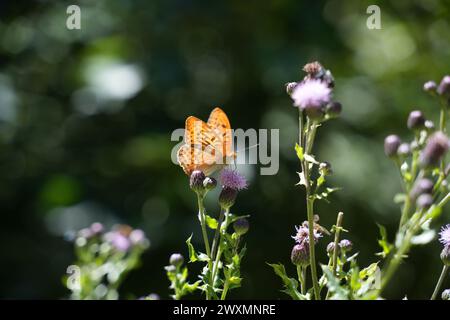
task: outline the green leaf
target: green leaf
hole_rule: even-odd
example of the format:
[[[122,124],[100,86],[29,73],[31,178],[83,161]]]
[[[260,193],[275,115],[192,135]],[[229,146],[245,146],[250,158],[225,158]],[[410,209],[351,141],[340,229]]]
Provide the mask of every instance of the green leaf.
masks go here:
[[[442,212],[442,208],[440,206],[434,205],[429,208],[431,209],[428,209],[426,216],[427,219],[434,219],[438,217],[439,217]]]
[[[194,262],[198,260],[198,257],[192,244],[191,243],[192,233],[191,235],[186,241],[186,243],[188,247],[190,260],[189,262]]]
[[[333,294],[332,297],[333,299],[344,300],[348,300],[349,296],[349,290],[340,284],[340,280],[335,277],[331,271],[328,266],[326,266],[322,265],[322,269],[327,279],[327,287],[329,291]]]
[[[285,293],[290,296],[291,296],[292,299],[297,300],[307,300],[308,298],[307,296],[303,295],[297,290],[298,286],[298,284],[297,280],[288,277],[286,273],[284,265],[280,263],[278,264],[270,264],[268,263],[269,266],[273,268],[275,273],[281,278],[285,289],[281,291]]]
[[[364,279],[368,277],[373,275],[377,271],[378,265],[378,261],[377,263],[373,263],[359,272],[359,277],[360,279]]]
[[[205,215],[206,224],[209,228],[213,230],[217,229],[218,225],[218,221],[214,218],[210,217],[209,215]]]
[[[321,186],[326,180],[324,175],[320,175],[316,182],[317,188]]]
[[[299,158],[300,161],[303,161],[304,159],[304,157],[303,148],[298,145],[298,143],[296,143],[295,148],[296,153],[298,158]]]
[[[381,239],[378,240],[378,244],[379,244],[383,251],[379,253],[376,254],[384,258],[388,255],[393,247],[393,245],[388,242],[387,239],[387,232],[385,227],[380,224],[377,224],[378,227],[380,232]]]

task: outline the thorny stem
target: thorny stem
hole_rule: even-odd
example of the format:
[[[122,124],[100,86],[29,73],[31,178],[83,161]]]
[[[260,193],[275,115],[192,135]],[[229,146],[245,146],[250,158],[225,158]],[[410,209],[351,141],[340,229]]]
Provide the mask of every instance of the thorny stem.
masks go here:
[[[433,293],[431,299],[431,300],[435,300],[439,292],[447,274],[450,267],[446,265],[444,265],[440,276]]]
[[[311,274],[314,291],[315,299],[320,301],[320,291],[318,282],[317,273],[315,254],[314,227],[314,212],[313,214],[314,199],[311,195],[311,187],[309,179],[310,179],[308,164],[304,158],[301,162],[302,170],[304,177],[306,191],[308,227],[309,231],[309,240],[310,258]],[[310,128],[310,122],[308,118],[306,129],[309,132],[305,138],[305,145],[304,149],[308,154],[312,148],[316,128],[318,127],[313,124]],[[303,137],[305,130],[301,127],[299,130],[299,143],[303,142]],[[303,123],[303,115],[301,109],[299,112],[299,125]]]

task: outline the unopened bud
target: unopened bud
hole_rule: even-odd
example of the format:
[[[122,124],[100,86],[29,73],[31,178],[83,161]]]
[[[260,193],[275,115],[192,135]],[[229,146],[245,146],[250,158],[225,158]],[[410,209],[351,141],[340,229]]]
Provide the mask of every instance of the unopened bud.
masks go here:
[[[243,235],[248,232],[249,228],[249,223],[247,219],[243,218],[240,218],[233,223],[233,227],[235,231],[239,236]]]
[[[437,87],[437,86],[436,82],[432,81],[427,81],[423,86],[424,91],[428,92],[432,94],[436,93]]]
[[[396,135],[390,135],[385,138],[384,146],[384,150],[386,155],[391,158],[396,156],[397,155],[397,151],[401,143],[401,142],[400,138]]]
[[[353,247],[353,243],[350,240],[344,239],[339,242],[339,244],[340,248],[344,251],[351,251]]]
[[[449,75],[445,75],[447,76],[444,76],[440,83],[438,88],[437,91],[440,95],[446,97],[450,97],[450,77]]]
[[[450,246],[445,246],[440,255],[442,261],[445,266],[450,266]]]
[[[419,209],[426,209],[430,208],[433,203],[433,197],[429,194],[421,194],[417,199],[416,204]]]
[[[215,188],[217,184],[217,180],[211,177],[206,177],[203,181],[203,185],[206,190],[209,191]]]
[[[418,110],[414,110],[409,114],[407,122],[407,127],[412,130],[419,130],[423,128],[424,128],[425,122],[425,118],[422,112]]]
[[[171,265],[177,267],[177,268],[181,266],[184,262],[184,258],[181,254],[177,253],[175,253],[171,255],[169,260],[170,264]]]
[[[449,149],[449,141],[446,135],[442,132],[438,131],[431,136],[428,140],[426,145],[423,151],[420,156],[420,162],[423,167],[430,167],[437,166],[442,158]]]
[[[203,172],[199,170],[194,170],[196,171],[193,171],[190,177],[190,188],[194,191],[198,193],[201,192],[205,191],[204,190],[203,182],[205,178],[205,176]]]
[[[310,264],[309,249],[309,245],[306,243],[302,244],[296,244],[293,248],[291,254],[291,261],[294,265],[299,266],[307,266]]]
[[[234,189],[228,187],[224,187],[221,192],[219,196],[219,204],[222,208],[227,209],[228,209],[234,205],[237,195],[238,191]]]

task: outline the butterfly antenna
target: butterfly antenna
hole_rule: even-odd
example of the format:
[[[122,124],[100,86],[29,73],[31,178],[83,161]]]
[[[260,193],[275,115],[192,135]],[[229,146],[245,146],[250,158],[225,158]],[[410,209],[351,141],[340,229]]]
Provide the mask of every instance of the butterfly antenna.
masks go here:
[[[249,150],[258,146],[259,146],[259,143],[256,144],[252,146],[246,147],[244,149],[238,150],[237,149],[236,153],[244,151]]]

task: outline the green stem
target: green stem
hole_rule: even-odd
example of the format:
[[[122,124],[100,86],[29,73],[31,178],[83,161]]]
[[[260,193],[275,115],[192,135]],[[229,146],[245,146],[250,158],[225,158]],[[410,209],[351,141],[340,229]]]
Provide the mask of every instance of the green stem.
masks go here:
[[[337,261],[339,245],[339,240],[340,234],[342,227],[342,222],[344,213],[343,212],[339,212],[337,219],[335,230],[334,246],[333,255],[333,263],[332,265],[333,275],[336,275],[337,265]]]
[[[219,230],[219,236],[220,236],[217,243],[217,255],[215,256],[215,260],[212,269],[212,281],[214,282],[216,276],[219,268],[219,264],[222,253],[221,247],[220,246],[220,242],[223,234],[225,234],[229,223],[229,208],[228,208],[224,210],[222,208],[221,213],[222,219],[223,221],[223,216],[225,218],[223,222],[218,224],[218,227],[216,231]]]
[[[431,300],[435,300],[441,288],[447,274],[450,266],[444,265],[440,276],[433,293],[431,299]]]
[[[297,271],[298,279],[300,283],[301,291],[301,292],[304,296],[306,292],[306,285],[305,281],[304,268],[302,266],[298,265],[297,266]]]
[[[314,218],[313,211],[314,199],[310,198],[309,191],[307,193],[307,214],[308,218],[309,240],[310,258],[311,274],[315,297],[316,300],[320,300],[319,285],[318,283],[317,272],[315,254],[314,225]]]
[[[227,278],[225,281],[225,282],[221,297],[221,300],[225,300],[229,287],[229,282]]]
[[[201,226],[204,243],[207,256],[208,256],[208,269],[211,275],[209,281],[210,281],[210,285],[213,286],[212,281],[213,281],[212,276],[212,264],[210,247],[206,229],[205,216],[205,209],[203,203],[203,196],[197,193],[198,204],[199,212],[199,218]],[[206,299],[209,300],[210,298],[209,293],[208,295],[208,290],[206,290]]]
[[[301,162],[302,171],[304,176],[306,192],[307,218],[308,222],[309,236],[310,261],[312,282],[314,291],[314,295],[316,300],[320,300],[320,291],[318,282],[317,273],[315,254],[314,227],[314,199],[311,195],[311,188],[309,170],[308,163],[303,159]],[[315,133],[317,127],[314,122],[311,125],[309,118],[307,119],[306,130],[302,127],[299,128],[299,142],[305,141],[305,152],[308,153],[311,151],[312,147],[314,141]],[[301,110],[299,113],[299,125],[303,123],[303,115]],[[303,141],[303,136],[307,130],[308,134]]]
[[[217,249],[219,243],[218,243],[220,232],[220,227],[223,221],[224,217],[224,210],[221,208],[220,214],[217,227],[215,231],[215,233],[212,245],[211,257],[214,261],[216,255]]]

